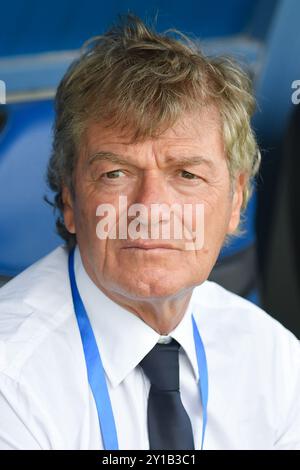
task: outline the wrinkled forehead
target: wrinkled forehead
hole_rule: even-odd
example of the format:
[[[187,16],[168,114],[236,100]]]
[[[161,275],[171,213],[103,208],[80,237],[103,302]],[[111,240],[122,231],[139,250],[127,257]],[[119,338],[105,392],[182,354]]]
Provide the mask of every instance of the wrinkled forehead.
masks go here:
[[[81,140],[81,149],[84,154],[89,154],[99,151],[102,147],[112,146],[126,150],[133,147],[138,148],[146,142],[158,145],[162,147],[174,146],[192,146],[217,147],[223,151],[224,147],[221,117],[218,109],[214,104],[200,108],[199,112],[185,113],[182,114],[173,125],[158,129],[155,135],[147,135],[142,138],[135,138],[137,129],[133,129],[125,123],[116,127],[108,122],[97,122],[93,120],[87,123],[86,128]]]

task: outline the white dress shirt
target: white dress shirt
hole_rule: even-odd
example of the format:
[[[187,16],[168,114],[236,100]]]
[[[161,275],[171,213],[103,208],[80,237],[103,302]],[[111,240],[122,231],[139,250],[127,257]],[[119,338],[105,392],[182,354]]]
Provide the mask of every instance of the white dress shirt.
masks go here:
[[[193,313],[206,350],[209,380],[208,418],[204,449],[300,449],[300,345],[295,336],[261,309],[212,282],[207,281],[195,288],[183,319],[169,335],[180,343],[180,385],[182,402],[191,420],[196,450],[200,448],[202,433],[202,412],[198,384],[198,371],[191,317]],[[68,256],[66,248],[60,246],[0,289],[0,449],[102,449],[103,445],[94,398],[89,386],[82,344],[73,306],[68,275]],[[142,359],[159,340],[166,340],[139,318],[111,300],[98,289],[86,273],[77,247],[75,254],[75,274],[79,291],[88,313],[102,359],[115,420],[120,449],[149,449],[147,425],[147,402],[150,385],[139,364]]]

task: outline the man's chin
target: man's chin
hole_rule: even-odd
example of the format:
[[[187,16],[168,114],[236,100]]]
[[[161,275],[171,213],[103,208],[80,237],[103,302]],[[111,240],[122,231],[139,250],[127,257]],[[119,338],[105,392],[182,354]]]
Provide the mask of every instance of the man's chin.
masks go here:
[[[174,279],[174,276],[164,276],[163,278],[159,277],[154,279],[153,278],[141,277],[137,280],[136,276],[132,276],[132,278],[127,280],[127,282],[122,281],[124,282],[118,287],[122,290],[123,294],[133,298],[140,299],[160,298],[173,296],[177,294],[181,291],[186,288],[186,283],[182,283],[182,278]]]

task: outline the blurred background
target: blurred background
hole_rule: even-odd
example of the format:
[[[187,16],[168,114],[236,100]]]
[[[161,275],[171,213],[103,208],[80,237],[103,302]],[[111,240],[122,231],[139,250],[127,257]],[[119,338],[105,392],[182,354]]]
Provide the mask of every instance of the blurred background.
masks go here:
[[[300,182],[298,178],[300,167],[300,107],[292,96],[300,96],[295,89],[295,81],[300,81],[300,0],[149,0],[142,2],[135,0],[87,1],[70,0],[43,2],[35,0],[13,0],[1,3],[0,54],[0,141],[0,286],[63,242],[55,233],[55,215],[43,199],[44,195],[51,197],[45,182],[45,172],[51,149],[54,98],[57,85],[83,42],[91,36],[103,33],[120,13],[132,12],[151,23],[155,17],[158,32],[173,27],[201,40],[203,49],[208,55],[224,54],[235,56],[252,78],[258,105],[253,124],[262,152],[262,165],[253,196],[245,215],[246,234],[223,249],[210,278],[260,306],[300,337]],[[3,96],[4,83],[6,88],[5,104]]]

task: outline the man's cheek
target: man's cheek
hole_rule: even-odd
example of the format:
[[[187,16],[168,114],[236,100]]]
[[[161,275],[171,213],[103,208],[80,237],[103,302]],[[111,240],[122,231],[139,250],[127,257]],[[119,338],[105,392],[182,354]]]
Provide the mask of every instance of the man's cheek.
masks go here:
[[[90,209],[89,207],[79,206],[76,212],[75,213],[75,222],[77,230],[78,231],[80,230],[82,233],[93,232],[96,234],[96,224],[97,222],[95,213],[91,210]]]

